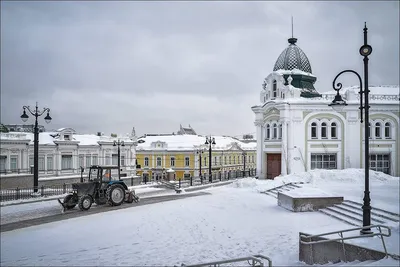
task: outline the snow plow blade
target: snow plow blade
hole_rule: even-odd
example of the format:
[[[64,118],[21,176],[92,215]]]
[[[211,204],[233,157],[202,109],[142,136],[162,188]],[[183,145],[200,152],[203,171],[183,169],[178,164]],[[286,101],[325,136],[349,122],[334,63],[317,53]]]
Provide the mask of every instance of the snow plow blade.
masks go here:
[[[60,201],[62,200],[58,199],[57,200],[61,206],[62,207],[61,211],[63,214],[66,210],[66,207],[64,203]]]
[[[136,195],[134,190],[127,190],[125,196],[125,202],[130,203],[134,203],[132,202],[138,203],[140,200],[138,196]]]

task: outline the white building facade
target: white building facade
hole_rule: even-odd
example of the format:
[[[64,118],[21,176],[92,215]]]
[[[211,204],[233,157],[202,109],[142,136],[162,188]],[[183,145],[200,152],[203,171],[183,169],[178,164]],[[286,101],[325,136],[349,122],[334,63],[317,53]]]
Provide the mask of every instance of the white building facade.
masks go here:
[[[260,95],[260,104],[252,107],[255,117],[257,148],[257,176],[262,179],[272,179],[277,176],[307,171],[314,169],[331,169],[364,168],[364,148],[365,144],[364,131],[364,123],[360,123],[360,102],[359,87],[344,88],[339,91],[347,104],[340,113],[328,106],[334,98],[336,91],[320,93],[314,88],[316,77],[312,74],[311,65],[306,55],[296,44],[297,38],[289,38],[289,45],[280,55],[271,74],[266,77]],[[400,176],[399,113],[399,86],[370,86],[370,112],[369,125],[370,123],[369,153],[370,169],[386,173],[395,176]]]
[[[85,173],[91,165],[118,165],[118,147],[114,146],[114,142],[119,140],[124,142],[124,146],[120,146],[120,156],[122,173],[128,176],[136,176],[136,137],[133,129],[132,135],[121,137],[117,137],[105,136],[101,134],[78,134],[73,128],[63,128],[53,132],[43,132],[39,133],[39,174],[41,177],[46,176],[61,176],[75,174],[80,174],[81,167],[85,168]],[[11,132],[7,133],[1,133],[0,148],[0,172],[2,176],[7,175],[13,175],[17,173],[28,173],[32,172],[34,157],[34,140],[33,133],[21,132]]]

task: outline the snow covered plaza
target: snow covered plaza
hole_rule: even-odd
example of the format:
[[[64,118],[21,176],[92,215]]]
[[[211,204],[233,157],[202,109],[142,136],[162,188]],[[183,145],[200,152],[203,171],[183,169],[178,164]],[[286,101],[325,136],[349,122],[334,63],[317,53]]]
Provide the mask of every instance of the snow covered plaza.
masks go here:
[[[1,266],[8,266],[124,266],[179,266],[183,263],[188,265],[260,254],[270,257],[274,266],[301,266],[306,265],[298,260],[299,232],[316,234],[355,227],[319,212],[292,212],[278,206],[276,198],[262,193],[268,189],[292,182],[303,182],[302,187],[343,195],[346,200],[362,202],[364,171],[357,169],[345,170],[316,170],[295,175],[278,177],[274,180],[259,180],[252,178],[245,178],[225,186],[206,189],[207,195],[112,211],[15,230],[1,233]],[[379,172],[371,171],[371,188],[372,206],[399,214],[399,179]],[[26,219],[26,214],[33,218],[59,212],[59,204],[55,200],[44,202],[1,207],[2,224],[11,220]],[[385,239],[388,252],[392,254],[399,254],[399,222],[389,222],[385,224],[392,228],[391,237]],[[389,258],[378,261],[339,263],[334,265],[353,266],[398,266],[398,261]],[[382,243],[378,237],[362,239],[355,239],[346,241],[382,251]],[[247,266],[247,262],[240,262],[237,266]],[[152,188],[142,189],[151,192]],[[153,193],[163,194],[158,190]]]

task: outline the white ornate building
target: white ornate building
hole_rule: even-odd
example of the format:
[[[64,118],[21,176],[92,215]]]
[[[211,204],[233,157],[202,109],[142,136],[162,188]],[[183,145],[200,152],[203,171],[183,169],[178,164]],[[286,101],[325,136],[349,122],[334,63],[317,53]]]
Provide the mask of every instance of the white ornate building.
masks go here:
[[[74,174],[80,174],[80,167],[87,169],[92,165],[117,165],[118,161],[117,146],[112,146],[116,140],[124,141],[124,146],[120,146],[121,164],[122,173],[132,176],[136,175],[136,138],[134,130],[130,136],[117,137],[105,136],[100,133],[96,134],[78,134],[73,128],[63,128],[53,132],[43,132],[39,133],[39,172],[40,176],[56,176]],[[20,173],[29,173],[33,164],[34,151],[33,146],[33,133],[21,132],[0,133],[0,171],[1,175]]]
[[[311,65],[306,55],[296,44],[297,38],[289,38],[289,45],[279,56],[272,72],[265,79],[260,95],[260,104],[252,107],[255,117],[257,148],[257,177],[272,179],[277,176],[317,169],[364,168],[364,123],[360,123],[360,114],[359,109],[360,103],[359,87],[345,88],[339,91],[348,104],[341,112],[337,112],[327,105],[332,102],[336,91],[320,93],[314,88],[316,77],[312,74]],[[370,86],[370,169],[379,171],[400,177],[399,116],[399,86]]]

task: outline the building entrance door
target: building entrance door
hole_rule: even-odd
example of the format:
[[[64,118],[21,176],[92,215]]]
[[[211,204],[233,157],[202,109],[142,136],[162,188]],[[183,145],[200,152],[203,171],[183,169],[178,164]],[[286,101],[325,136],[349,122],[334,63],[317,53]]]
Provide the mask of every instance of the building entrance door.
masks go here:
[[[273,179],[281,174],[281,154],[267,154],[267,179]]]

